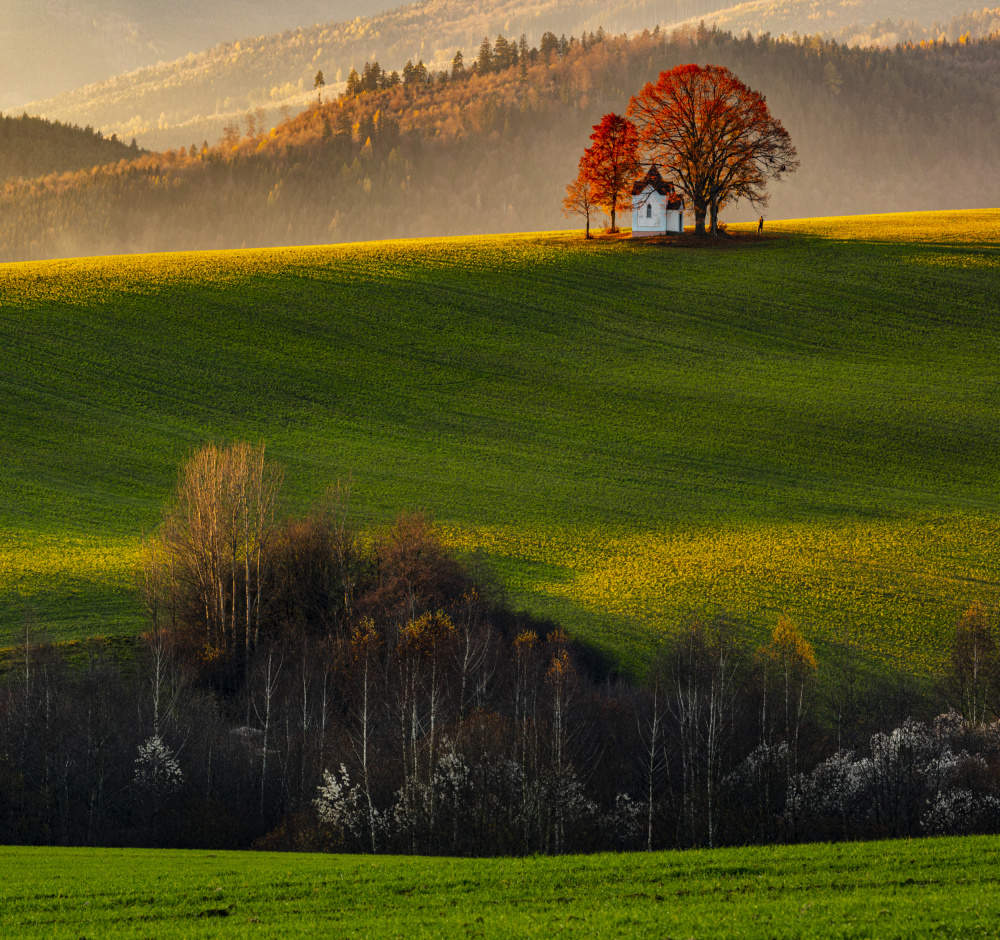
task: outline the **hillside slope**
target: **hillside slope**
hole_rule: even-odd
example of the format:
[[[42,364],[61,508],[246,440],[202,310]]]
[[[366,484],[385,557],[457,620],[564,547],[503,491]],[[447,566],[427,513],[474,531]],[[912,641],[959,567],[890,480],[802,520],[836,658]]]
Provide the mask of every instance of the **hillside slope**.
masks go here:
[[[376,12],[384,7],[378,0],[287,0],[278,5],[262,0],[214,0],[210,3],[182,0],[156,4],[137,0],[74,0],[73,4],[40,3],[35,0],[6,0],[0,38],[0,110],[106,79],[115,75],[201,51],[220,42]]]
[[[141,530],[155,526],[180,460],[204,440],[262,439],[287,466],[292,508],[304,509],[331,481],[353,475],[360,519],[376,523],[407,507],[432,511],[456,546],[488,555],[521,604],[554,616],[625,661],[640,662],[657,635],[691,612],[724,608],[765,627],[784,611],[819,645],[852,633],[882,656],[904,656],[916,667],[936,659],[957,615],[974,600],[1000,601],[1000,433],[997,429],[999,328],[994,316],[1000,212],[824,220],[784,226],[779,237],[721,248],[673,248],[554,235],[386,242],[342,247],[97,259],[0,267],[1,414],[5,431],[0,469],[0,587],[3,642],[12,642],[26,608],[54,637],[136,631],[142,623],[128,584]]]
[[[105,165],[136,158],[139,154],[137,147],[127,145],[115,138],[106,138],[92,129],[64,125],[26,116],[16,117],[0,115],[0,184],[17,179],[28,179],[55,173],[70,173],[100,165]]]
[[[946,39],[954,43],[964,36],[979,38],[991,35],[1000,27],[1000,8],[974,6],[966,0],[941,4],[934,0],[897,4],[892,1],[837,4],[833,5],[817,0],[751,0],[715,11],[709,19],[719,28],[741,34],[748,30],[755,35],[765,32],[780,34],[820,35],[850,45],[891,47],[901,42]],[[698,16],[687,18],[683,25],[696,25]]]
[[[329,82],[341,83],[352,67],[360,72],[366,60],[378,59],[386,69],[402,69],[406,61],[421,58],[429,68],[444,68],[458,48],[471,57],[484,36],[526,34],[529,44],[538,45],[545,30],[576,37],[602,28],[613,35],[657,26],[668,32],[677,25],[718,22],[740,34],[746,27],[756,32],[816,34],[887,20],[920,20],[926,26],[945,22],[969,8],[969,0],[858,0],[850,3],[828,3],[817,0],[777,0],[735,5],[727,0],[489,0],[471,7],[462,0],[426,0],[366,17],[294,29],[275,35],[243,37],[205,50],[198,45],[189,56],[123,74],[109,80],[23,105],[32,113],[95,126],[128,140],[135,135],[143,146],[161,148],[185,146],[192,139],[217,139],[227,121],[240,120],[248,109],[264,108],[268,124],[276,123],[282,105],[298,110],[308,101],[317,69],[323,69]]]
[[[668,37],[654,32],[629,39],[591,36],[545,56],[538,49],[528,68],[510,67],[457,80],[411,83],[326,102],[269,131],[258,125],[214,147],[199,142],[102,172],[9,186],[0,191],[0,261],[121,252],[287,245],[399,237],[546,230],[566,225],[559,206],[594,124],[608,111],[624,112],[630,96],[664,70],[692,60],[725,65],[762,93],[797,145],[802,168],[773,190],[768,218],[925,209],[972,208],[1000,205],[1000,92],[990,77],[1000,68],[1000,39],[863,52],[813,38],[796,42],[742,38],[702,28]],[[749,218],[748,210],[740,205],[725,208],[725,219]]]

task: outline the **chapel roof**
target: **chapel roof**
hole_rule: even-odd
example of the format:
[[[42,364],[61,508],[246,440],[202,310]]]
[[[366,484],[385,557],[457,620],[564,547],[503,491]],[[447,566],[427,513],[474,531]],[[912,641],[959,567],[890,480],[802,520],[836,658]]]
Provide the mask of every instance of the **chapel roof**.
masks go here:
[[[646,175],[640,180],[633,184],[632,191],[633,196],[639,195],[648,187],[652,187],[654,191],[661,195],[672,195],[674,191],[673,185],[664,180],[660,174],[655,162],[650,167]]]

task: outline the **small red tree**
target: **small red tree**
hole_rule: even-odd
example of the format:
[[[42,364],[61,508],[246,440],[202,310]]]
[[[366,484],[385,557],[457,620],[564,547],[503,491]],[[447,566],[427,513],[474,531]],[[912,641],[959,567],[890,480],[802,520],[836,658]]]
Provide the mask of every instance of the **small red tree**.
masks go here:
[[[644,151],[661,166],[694,208],[697,234],[704,234],[706,213],[711,212],[712,234],[717,232],[718,208],[743,197],[758,209],[768,204],[767,181],[778,180],[798,167],[796,151],[785,128],[770,113],[763,95],[749,88],[725,67],[688,64],[661,73],[656,83],[647,83],[640,93],[631,98],[627,114],[635,121]]]
[[[590,136],[592,144],[585,152],[580,163],[580,177],[590,184],[594,201],[611,217],[611,232],[617,232],[616,211],[629,209],[631,202],[631,185],[640,172],[639,153],[639,138],[635,125],[624,117],[611,113],[605,115]]]
[[[564,216],[581,215],[585,220],[585,239],[591,239],[590,228],[590,220],[591,212],[597,207],[592,184],[585,176],[582,170],[576,179],[566,187],[567,194],[562,203]]]

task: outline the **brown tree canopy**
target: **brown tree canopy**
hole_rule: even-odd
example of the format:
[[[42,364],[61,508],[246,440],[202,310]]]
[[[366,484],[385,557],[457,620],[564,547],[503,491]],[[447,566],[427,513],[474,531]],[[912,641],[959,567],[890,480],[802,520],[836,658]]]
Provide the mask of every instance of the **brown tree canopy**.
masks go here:
[[[717,233],[718,210],[729,202],[746,199],[759,210],[768,204],[767,181],[779,180],[799,166],[796,151],[785,128],[770,113],[763,95],[749,88],[724,66],[687,64],[662,73],[629,100],[628,117],[635,123],[645,153],[660,165],[694,208],[697,233],[704,234],[706,213],[711,212],[711,233]]]
[[[594,201],[610,216],[612,233],[617,231],[616,212],[626,210],[631,206],[630,195],[631,185],[640,172],[639,153],[639,138],[634,123],[621,116],[609,112],[595,127],[590,137],[592,144],[585,152],[580,162],[580,177],[591,185]]]
[[[566,187],[567,194],[562,203],[563,216],[579,215],[585,218],[585,239],[591,239],[590,222],[591,214],[597,206],[594,194],[594,188],[592,183],[581,170],[576,179]]]

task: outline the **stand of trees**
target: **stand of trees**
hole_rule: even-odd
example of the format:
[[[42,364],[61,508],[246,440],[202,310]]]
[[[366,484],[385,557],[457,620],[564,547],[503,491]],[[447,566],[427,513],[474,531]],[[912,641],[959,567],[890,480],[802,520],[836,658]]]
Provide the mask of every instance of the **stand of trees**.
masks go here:
[[[283,517],[278,511],[282,474],[260,447],[206,448],[185,466],[159,532],[147,542],[138,583],[149,608],[149,631],[126,663],[114,663],[96,642],[71,659],[27,634],[0,686],[0,838],[4,843],[187,846],[484,855],[662,848],[1000,831],[1000,659],[992,615],[974,606],[956,627],[951,659],[934,689],[880,666],[849,641],[818,660],[801,630],[784,618],[764,637],[723,616],[677,624],[639,685],[614,674],[555,625],[513,612],[487,572],[455,557],[420,515],[403,515],[383,530],[364,537],[350,526],[349,490],[334,487],[306,518]]]
[[[725,67],[687,64],[665,72],[631,98],[628,111],[648,159],[660,165],[694,210],[696,234],[705,234],[706,213],[711,213],[711,234],[718,234],[719,209],[743,199],[758,211],[768,204],[767,182],[779,180],[799,167],[796,150],[780,121],[772,117],[763,95],[750,89]]]
[[[113,136],[106,138],[92,127],[83,128],[27,116],[13,117],[0,114],[0,184],[17,179],[29,179],[55,173],[70,173],[100,165],[113,164],[139,156],[140,152],[134,140],[128,146]]]

